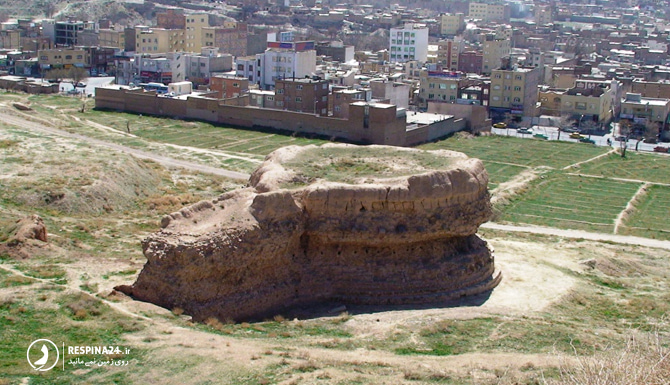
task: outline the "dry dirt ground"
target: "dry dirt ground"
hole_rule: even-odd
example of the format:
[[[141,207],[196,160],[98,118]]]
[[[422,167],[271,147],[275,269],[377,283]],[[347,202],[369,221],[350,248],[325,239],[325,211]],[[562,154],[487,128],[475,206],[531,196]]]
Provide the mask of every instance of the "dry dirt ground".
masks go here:
[[[649,330],[649,325],[664,325],[659,313],[668,307],[670,287],[669,251],[664,245],[619,243],[620,238],[584,240],[584,234],[556,233],[552,228],[534,235],[530,231],[492,226],[480,231],[495,251],[496,265],[503,275],[502,283],[488,295],[440,306],[408,308],[351,308],[305,319],[285,319],[279,316],[265,323],[229,325],[213,320],[205,325],[195,324],[178,309],[165,309],[114,293],[113,286],[132,283],[145,263],[139,241],[150,232],[158,230],[161,215],[241,185],[224,177],[195,173],[140,160],[117,148],[88,142],[85,138],[50,131],[40,124],[2,114],[9,122],[0,123],[0,228],[23,216],[38,212],[47,224],[49,243],[25,245],[22,251],[0,249],[0,319],[7,339],[15,334],[31,337],[31,328],[41,328],[39,319],[26,320],[25,327],[15,321],[18,314],[29,314],[32,308],[59,312],[65,320],[50,326],[56,336],[88,327],[95,331],[105,321],[91,312],[83,322],[66,311],[55,299],[64,294],[81,295],[108,306],[113,322],[130,326],[116,337],[117,344],[136,351],[129,368],[68,369],[64,374],[37,375],[25,363],[25,347],[13,340],[17,361],[0,360],[0,384],[27,383],[301,384],[417,384],[421,383],[492,384],[548,384],[577,359],[569,347],[574,344],[582,355],[623,341],[631,329]],[[507,195],[537,175],[525,173],[499,189]],[[86,210],[77,210],[77,202],[86,202]],[[123,170],[134,169],[135,179]],[[667,326],[660,334],[667,337]],[[440,353],[440,346],[451,349]]]

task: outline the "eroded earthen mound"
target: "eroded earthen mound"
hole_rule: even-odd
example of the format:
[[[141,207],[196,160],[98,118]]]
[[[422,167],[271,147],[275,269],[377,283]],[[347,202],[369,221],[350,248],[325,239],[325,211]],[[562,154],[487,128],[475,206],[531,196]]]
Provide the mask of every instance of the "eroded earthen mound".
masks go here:
[[[395,147],[338,145],[331,144],[323,146],[289,147],[274,151],[251,177],[250,187],[222,195],[212,201],[204,201],[163,218],[161,231],[143,240],[143,249],[148,261],[134,285],[119,289],[136,298],[169,308],[180,307],[199,321],[213,316],[222,319],[242,320],[278,314],[289,307],[327,301],[338,301],[350,304],[413,304],[438,302],[488,291],[500,281],[500,274],[494,276],[494,260],[486,243],[475,235],[479,225],[488,220],[491,214],[487,174],[481,162],[459,153],[446,151],[429,152]]]

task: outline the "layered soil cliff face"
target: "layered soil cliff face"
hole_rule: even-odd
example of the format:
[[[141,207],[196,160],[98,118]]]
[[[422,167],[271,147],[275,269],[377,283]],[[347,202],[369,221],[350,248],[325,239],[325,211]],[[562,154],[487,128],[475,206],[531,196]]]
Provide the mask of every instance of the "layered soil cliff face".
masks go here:
[[[500,280],[500,275],[494,273],[494,260],[486,243],[475,235],[479,226],[491,216],[490,196],[487,189],[488,177],[481,162],[458,153],[445,151],[433,152],[382,146],[362,147],[332,144],[323,146],[289,147],[271,153],[250,179],[250,187],[223,195],[211,201],[204,201],[163,218],[162,230],[143,241],[143,249],[148,261],[134,285],[120,289],[137,298],[169,308],[180,307],[199,321],[210,317],[237,321],[276,315],[289,307],[336,300],[346,304],[414,304],[439,302],[492,290]],[[377,162],[390,154],[386,164],[366,168],[370,162]],[[370,154],[358,157],[357,152]]]

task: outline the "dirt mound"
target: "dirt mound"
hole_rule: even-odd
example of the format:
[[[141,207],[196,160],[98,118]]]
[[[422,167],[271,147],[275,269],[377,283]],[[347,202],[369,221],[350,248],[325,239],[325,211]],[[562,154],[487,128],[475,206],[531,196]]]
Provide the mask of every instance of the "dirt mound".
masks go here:
[[[283,148],[271,154],[253,175],[248,188],[225,194],[212,201],[204,201],[165,217],[162,222],[163,229],[142,242],[148,261],[134,286],[117,288],[137,298],[169,308],[180,307],[200,321],[209,318],[241,320],[277,314],[288,307],[330,301],[352,304],[391,305],[441,302],[490,290],[498,284],[501,275],[495,275],[493,257],[486,243],[475,235],[480,224],[487,221],[491,214],[490,196],[487,189],[488,177],[481,162],[453,152],[431,152],[375,146],[373,150],[380,153],[414,157],[425,170],[415,175],[391,173],[382,177],[364,176],[365,183],[349,184],[316,175],[311,183],[286,189],[280,187],[303,172],[292,160],[305,155],[318,154],[324,147]],[[326,149],[345,152],[371,149],[346,145],[327,145]]]

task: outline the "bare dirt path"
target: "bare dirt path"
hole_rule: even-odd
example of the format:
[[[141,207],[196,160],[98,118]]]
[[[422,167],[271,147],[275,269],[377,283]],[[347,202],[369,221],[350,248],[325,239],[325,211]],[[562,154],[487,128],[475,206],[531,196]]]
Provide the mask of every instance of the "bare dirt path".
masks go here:
[[[612,153],[618,151],[615,149],[613,149],[605,153],[586,160],[575,163],[564,167],[563,170],[567,170],[571,168],[580,166],[582,164],[590,162],[607,156]]]
[[[142,159],[148,159],[156,162],[168,167],[182,168],[191,170],[225,177],[235,179],[247,180],[250,176],[247,174],[204,165],[192,162],[180,160],[144,151],[113,143],[91,138],[84,135],[75,134],[42,124],[30,121],[5,112],[0,112],[0,120],[4,123],[52,135],[56,135],[75,139],[97,146],[105,147],[132,155]]]
[[[570,238],[593,240],[594,241],[602,241],[665,249],[670,250],[670,241],[659,240],[632,236],[628,236],[602,233],[594,233],[578,230],[568,230],[536,226],[525,226],[509,225],[490,222],[481,225],[481,227],[491,229],[504,231],[521,232],[536,234],[553,235]]]
[[[612,177],[607,177],[603,176],[586,174],[574,173],[567,173],[567,175],[579,176],[584,177],[602,179],[608,179],[617,181],[637,183],[664,186],[670,186],[670,183],[654,182],[637,179],[624,178]]]

